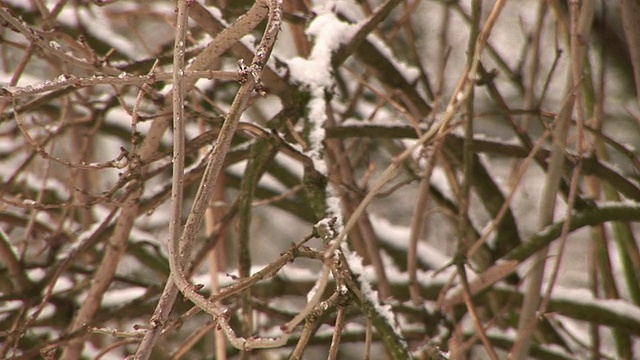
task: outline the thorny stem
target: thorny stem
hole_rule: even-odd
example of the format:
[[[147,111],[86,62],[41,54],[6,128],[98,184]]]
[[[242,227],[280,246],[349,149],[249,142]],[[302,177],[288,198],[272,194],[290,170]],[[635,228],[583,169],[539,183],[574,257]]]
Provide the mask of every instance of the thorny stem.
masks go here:
[[[170,244],[180,236],[183,200],[184,174],[184,151],[185,147],[184,114],[184,98],[186,90],[184,75],[185,69],[184,59],[186,43],[188,4],[187,0],[178,0],[177,5],[176,28],[176,34],[174,42],[174,52],[173,75],[174,88],[172,92],[173,118],[173,124],[174,138],[171,201],[169,228]],[[145,335],[134,357],[135,360],[145,360],[149,358],[160,331],[177,295],[177,291],[170,280],[167,283],[150,322],[152,326]],[[181,257],[180,262],[180,268],[185,265],[186,257]]]

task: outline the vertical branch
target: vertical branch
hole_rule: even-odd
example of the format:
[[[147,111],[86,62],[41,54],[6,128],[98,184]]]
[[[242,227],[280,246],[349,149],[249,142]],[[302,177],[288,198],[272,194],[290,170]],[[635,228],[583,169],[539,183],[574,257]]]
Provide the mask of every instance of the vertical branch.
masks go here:
[[[219,175],[241,115],[244,111],[254,89],[260,85],[260,74],[270,54],[280,28],[282,19],[281,2],[277,0],[268,1],[269,15],[267,27],[250,66],[246,69],[241,66],[241,73],[244,77],[244,81],[234,99],[221,130],[212,153],[209,159],[180,240],[180,245],[188,248],[188,245],[195,237],[205,211],[208,201],[215,186],[215,182]],[[226,323],[222,310],[218,309],[200,294],[194,286],[189,283],[178,260],[178,245],[177,241],[171,241],[169,261],[173,280],[184,295],[200,308],[216,316],[219,323],[227,332],[227,336],[234,336],[232,331]],[[238,340],[234,344],[242,347],[245,340]],[[262,6],[267,6],[267,2],[262,2]]]
[[[638,105],[640,105],[640,23],[638,20],[640,17],[640,5],[637,0],[620,0],[618,4],[623,27],[630,56],[632,65],[636,89],[636,93]]]
[[[277,145],[271,142],[269,138],[258,138],[252,146],[242,181],[240,187],[240,193],[238,203],[239,208],[238,255],[238,267],[240,279],[245,279],[251,276],[251,253],[250,248],[252,213],[252,205],[256,186],[266,167],[277,151]],[[251,295],[251,289],[247,288],[241,295],[242,321],[243,325],[240,334],[245,337],[250,337],[253,332],[253,309]],[[247,358],[249,353],[243,350],[241,354],[241,358]]]
[[[577,139],[576,148],[578,156],[584,156],[586,148],[584,124],[585,120],[585,112],[583,94],[583,74],[587,69],[584,68],[584,60],[586,53],[586,44],[593,19],[595,8],[595,0],[569,0],[570,22],[570,34],[571,60],[572,58],[571,67],[575,103],[576,125],[576,131]]]
[[[367,317],[365,332],[365,350],[363,355],[363,359],[366,360],[371,360],[371,348],[373,335],[373,331],[372,320],[370,316]]]
[[[47,160],[44,166],[44,171],[42,175],[42,183],[41,188],[37,195],[36,202],[37,204],[41,204],[44,196],[48,181],[51,168],[51,161]],[[31,212],[27,225],[25,229],[24,240],[23,244],[27,244],[29,239],[32,237],[32,233],[36,218],[38,214],[38,210],[34,208]],[[53,153],[55,143],[52,142],[50,146],[50,153]],[[23,256],[23,252],[21,252],[20,258],[24,257]]]
[[[355,244],[355,248],[364,252],[359,254],[373,266],[376,276],[379,294],[381,299],[385,299],[391,296],[391,290],[380,252],[376,235],[366,210],[364,210],[350,236],[350,241]],[[332,161],[338,168],[335,178],[340,185],[335,186],[343,205],[344,216],[351,216],[358,203],[361,201],[362,197],[345,189],[358,189],[359,187],[355,179],[353,170],[344,144],[338,139],[326,140],[326,145],[327,153]],[[336,123],[333,111],[327,105],[327,114],[326,127],[335,127]]]
[[[553,222],[553,215],[556,205],[557,196],[563,172],[564,156],[566,149],[566,141],[572,110],[576,101],[580,100],[577,93],[580,87],[582,64],[584,53],[579,45],[580,37],[578,22],[579,3],[571,0],[570,5],[571,12],[570,43],[572,52],[571,87],[568,91],[568,96],[557,116],[555,135],[545,182],[541,196],[538,221],[538,229],[542,230]],[[532,269],[530,273],[518,325],[519,336],[510,354],[510,358],[517,359],[522,359],[527,356],[531,343],[531,337],[538,321],[536,313],[541,305],[541,290],[549,249],[547,245],[535,255]],[[578,105],[579,116],[584,114]],[[578,138],[580,143],[583,138]],[[572,204],[570,199],[568,205]]]
[[[617,292],[615,281],[611,272],[609,253],[606,245],[608,241],[604,225],[595,226],[590,229],[590,239],[588,261],[588,273],[589,287],[594,298],[601,298],[608,293],[607,287],[612,288]],[[593,120],[592,125],[597,132],[602,133],[602,122],[604,107],[603,105],[606,97],[604,89],[607,60],[602,52],[599,57],[602,64],[597,83],[593,88],[595,103],[593,110]],[[599,324],[594,322],[590,324],[589,334],[591,342],[589,348],[591,359],[598,359],[600,355],[602,343]],[[598,178],[593,176],[585,176],[585,186],[592,199],[598,200],[602,199],[602,185]],[[594,138],[594,152],[597,158],[606,154],[599,151],[605,148],[599,136]],[[614,338],[617,337],[614,329]]]
[[[340,339],[343,330],[345,326],[345,308],[339,305],[338,306],[334,328],[328,356],[327,359],[329,360],[333,360],[337,359],[339,349]]]
[[[184,54],[186,46],[186,40],[188,5],[188,0],[178,0],[177,6],[176,31],[174,42],[173,80],[174,86],[172,93],[172,104],[174,139],[171,200],[171,205],[169,225],[169,249],[173,248],[171,244],[178,241],[180,235],[183,200],[184,146],[185,137],[184,128],[184,98],[185,94],[184,65]],[[152,327],[146,333],[134,357],[135,360],[145,360],[149,358],[158,336],[170,312],[178,292],[170,279],[166,284],[150,322]],[[165,130],[165,126],[157,125],[166,122],[163,118],[156,122],[150,132],[155,137],[147,137],[160,139]],[[186,259],[182,258],[180,266],[184,266]]]
[[[473,143],[473,125],[475,90],[472,84],[465,102],[466,107],[465,111],[464,134],[462,181],[459,198],[458,231],[458,237],[456,255],[461,263],[465,261],[463,257],[466,252],[468,236],[467,222],[465,220],[468,216],[470,201],[471,178],[473,173],[474,162]],[[469,39],[467,51],[468,56],[466,67],[470,70],[476,60],[472,57],[475,55],[476,40],[480,25],[481,1],[473,0],[471,6],[472,10]]]
[[[224,215],[224,207],[221,205],[224,201],[224,186],[225,174],[222,173],[216,183],[216,188],[211,202],[205,214],[205,231],[208,237],[213,236],[216,223],[221,223]],[[214,295],[218,294],[220,290],[219,283],[219,275],[220,271],[226,269],[226,264],[221,260],[224,258],[225,246],[224,235],[217,235],[221,238],[209,252],[207,256],[208,264],[208,269],[211,279],[211,294]],[[214,327],[215,358],[219,360],[226,360],[226,338],[219,326]]]
[[[612,223],[610,237],[603,225],[592,228],[592,249],[591,253],[593,268],[590,275],[592,291],[597,298],[620,299],[617,283],[618,278],[614,274],[610,253],[609,240],[613,240],[617,247],[623,274],[632,301],[635,305],[640,305],[640,256],[636,239],[629,223],[617,221]],[[599,134],[603,131],[604,109],[604,103],[607,96],[605,89],[605,80],[607,57],[603,54],[599,54],[602,65],[598,80],[598,86],[596,99],[593,114],[594,127]],[[598,178],[590,176],[587,183],[592,193],[592,198],[619,202],[621,198],[616,189],[607,182],[601,182]],[[620,330],[613,328],[612,333],[617,353],[621,358],[632,358],[632,341],[629,335]],[[601,338],[598,324],[592,324],[592,339],[591,352],[594,359],[600,357]],[[609,155],[601,137],[595,136],[593,145],[596,157],[601,161],[610,162]],[[634,72],[637,79],[638,73],[638,67],[634,65]],[[627,16],[633,13],[632,9],[627,9],[628,13],[621,16]],[[622,0],[619,4],[622,10],[625,6]],[[633,38],[638,34],[631,34],[627,42]],[[637,4],[630,4],[634,7],[638,10]],[[623,24],[626,28],[625,19],[623,19]]]
[[[308,346],[309,342],[315,333],[320,324],[317,316],[308,316],[310,317],[306,320],[302,330],[302,333],[295,347],[290,356],[290,360],[299,360],[303,359],[304,352]]]
[[[438,55],[437,59],[438,59],[437,69],[439,76],[435,87],[434,102],[433,108],[435,109],[439,108],[439,104],[442,100],[442,93],[445,80],[445,73],[447,61],[450,53],[450,46],[448,42],[448,36],[450,28],[450,19],[452,12],[450,3],[442,3],[441,6],[442,15],[441,13],[442,23],[438,32],[437,43]]]
[[[563,172],[565,143],[569,125],[570,110],[572,106],[572,98],[569,97],[558,114],[555,122],[555,134],[548,168],[540,199],[540,204],[537,228],[541,230],[552,224],[557,194]],[[525,359],[528,352],[532,333],[537,321],[536,314],[539,305],[541,288],[548,251],[547,245],[533,257],[533,266],[528,277],[528,281],[518,327],[519,338],[516,342],[510,354],[510,359]]]
[[[75,162],[80,163],[89,163],[93,162],[96,142],[95,134],[103,123],[104,119],[100,116],[95,119],[92,126],[74,127],[70,134],[70,142],[71,152],[74,154]],[[96,177],[93,172],[82,169],[77,169],[71,168],[69,176],[71,181],[70,188],[73,188],[74,198],[81,203],[89,203],[91,200],[87,193],[100,187],[96,183]],[[85,229],[89,228],[95,221],[94,216],[90,208],[83,208],[77,210],[81,225]],[[68,111],[72,111],[70,103]]]
[[[602,298],[601,289],[605,287],[605,281],[599,275],[601,255],[609,255],[604,250],[602,244],[606,244],[606,234],[604,230],[604,226],[595,226],[590,229],[590,238],[588,262],[589,287],[594,298]],[[601,345],[600,325],[594,322],[589,325],[590,345],[590,359],[598,359],[601,349]],[[592,194],[597,193],[599,199],[599,185],[596,179],[588,179],[588,185]]]
[[[245,34],[258,25],[267,12],[264,1],[257,1],[245,15],[240,17],[237,21],[219,34],[207,47],[203,52],[198,55],[190,66],[189,70],[201,70],[209,68],[222,53],[238,41]],[[172,279],[169,277],[159,301],[150,320],[151,328],[146,333],[135,355],[136,360],[147,360],[162,330],[179,291]],[[157,146],[168,125],[169,119],[163,116],[154,121],[150,130],[145,139],[145,143],[154,144],[156,146],[147,146],[142,148],[140,152],[143,159],[147,158]],[[195,81],[183,82],[183,93],[195,85]],[[207,11],[198,3],[192,3],[199,15]],[[201,206],[206,207],[207,198],[203,198]],[[182,242],[183,247],[190,242]],[[209,177],[207,182],[213,182]]]
[[[259,84],[259,76],[270,54],[281,24],[281,10],[271,8],[276,6],[271,3],[268,25],[250,67],[246,70],[241,68],[241,72],[245,78],[229,110],[204,173],[195,200],[188,217],[182,236],[186,243],[192,240],[196,235],[209,199],[214,187],[215,182],[218,177],[241,115],[244,111],[254,88]],[[261,5],[266,7],[266,0],[262,0]]]
[[[99,307],[102,297],[110,284],[119,262],[126,249],[129,236],[139,208],[139,199],[142,194],[142,185],[136,178],[128,186],[130,192],[126,200],[118,218],[113,234],[109,239],[105,247],[103,258],[95,274],[86,298],[69,328],[71,332],[80,330],[83,326],[91,321]],[[61,358],[72,360],[78,359],[82,351],[85,336],[81,336],[71,341],[65,348]],[[131,167],[136,168],[140,165],[133,163]]]
[[[10,238],[6,232],[0,227],[0,259],[6,268],[12,282],[14,286],[20,293],[24,293],[31,289],[34,285],[27,275],[20,261],[15,248],[11,245]]]
[[[526,76],[526,81],[523,105],[525,109],[533,109],[536,100],[535,91],[540,68],[540,44],[545,16],[547,12],[547,6],[542,0],[538,5],[538,9],[536,15],[536,20],[534,30],[532,35],[533,39],[530,47],[531,50],[529,58],[530,62]],[[526,114],[524,117],[524,126],[521,127],[528,130],[531,119],[531,114]]]
[[[421,176],[418,192],[413,214],[410,225],[409,243],[407,249],[407,269],[409,281],[409,291],[411,300],[416,307],[422,303],[417,275],[418,267],[418,253],[417,249],[419,240],[422,236],[425,228],[425,211],[429,196],[431,176],[436,165],[439,154],[444,142],[444,136],[436,140],[430,155],[427,159],[427,164],[424,172]]]
[[[572,85],[568,100],[559,113],[555,139],[551,152],[551,157],[540,204],[538,223],[538,228],[542,229],[549,225],[553,222],[553,215],[558,191],[562,175],[567,133],[570,123],[570,115],[575,104],[577,115],[577,143],[578,155],[583,153],[584,133],[583,124],[584,112],[581,89],[583,62],[585,52],[582,43],[587,37],[587,27],[593,15],[593,2],[589,1],[581,9],[579,0],[569,0],[570,20],[571,73]],[[538,321],[536,315],[538,311],[545,308],[554,282],[560,265],[559,258],[552,272],[552,281],[544,298],[540,292],[547,262],[548,246],[534,256],[534,266],[530,275],[518,325],[519,337],[511,352],[514,359],[523,359],[527,356],[531,343],[531,337]],[[579,164],[574,170],[571,187],[567,204],[566,222],[569,222],[573,203],[575,199],[577,183],[581,166]],[[560,249],[560,256],[562,255],[564,243],[568,234],[569,224],[563,232]]]
[[[489,357],[493,360],[498,360],[499,358],[492,346],[482,324],[472,300],[465,268],[464,264],[458,263],[457,266],[457,273],[463,287],[462,293],[466,307],[472,320],[473,325]],[[456,358],[462,358],[463,354],[457,354]]]
[[[572,0],[569,7],[570,13],[571,36],[572,72],[576,115],[576,131],[577,135],[576,152],[579,156],[583,156],[586,149],[584,130],[585,112],[582,88],[587,86],[583,80],[583,60],[585,56],[585,37],[588,35],[587,30],[581,32],[581,28],[590,27],[593,18],[595,2],[591,0],[584,1],[581,6],[579,0]],[[551,293],[556,282],[561,264],[570,227],[571,214],[573,210],[581,175],[582,165],[582,158],[579,158],[572,175],[565,213],[565,219],[559,244],[557,258],[551,273],[550,280],[538,310],[538,314],[544,314],[551,297]],[[588,81],[589,86],[592,81]]]
[[[181,223],[183,203],[183,190],[185,134],[184,113],[184,98],[185,94],[184,81],[184,57],[187,27],[187,22],[188,4],[187,0],[178,0],[177,5],[177,12],[176,31],[174,45],[173,70],[173,82],[174,86],[172,94],[173,122],[173,142],[171,202],[169,228],[170,257],[178,256],[181,268],[188,262],[189,248],[178,243],[180,239]],[[171,254],[171,249],[180,248],[180,254]]]
[[[463,158],[462,181],[459,198],[458,231],[458,236],[454,261],[456,265],[458,277],[463,287],[462,291],[466,306],[475,328],[490,358],[495,360],[499,359],[488,339],[471,298],[466,272],[466,253],[469,246],[470,232],[467,224],[470,202],[470,194],[475,156],[473,146],[473,132],[474,102],[475,96],[473,80],[469,79],[471,84],[466,100],[466,109],[464,129],[465,135],[463,149]],[[480,26],[482,4],[480,0],[474,0],[471,5],[471,16],[469,42],[467,52],[468,56],[466,68],[471,69],[480,59],[473,56],[479,56],[476,52],[477,39]]]
[[[475,98],[474,85],[471,85],[465,101],[466,112],[464,116],[464,139],[462,161],[462,183],[458,192],[457,237],[455,254],[453,260],[457,271],[456,275],[461,283],[464,297],[468,312],[476,329],[480,334],[484,333],[482,327],[477,318],[476,310],[470,296],[465,267],[466,257],[465,251],[471,245],[467,243],[469,230],[466,220],[468,216],[470,196],[471,180],[473,169],[473,162],[474,158],[472,153],[473,131],[474,97]],[[476,52],[476,43],[480,24],[481,2],[477,1],[471,1],[471,17],[469,25],[469,37],[467,49],[467,60],[465,68],[469,72],[475,63],[479,62],[479,56]],[[463,347],[459,346],[463,340],[461,331],[455,331],[454,338],[451,344],[455,346],[452,350],[452,356],[454,360],[465,358]],[[493,359],[491,348],[485,344],[486,351]],[[458,178],[449,176],[450,183],[454,183]],[[485,334],[481,340],[487,339]]]
[[[565,221],[562,228],[561,233],[558,254],[556,255],[557,259],[552,270],[548,285],[537,312],[542,316],[546,311],[549,302],[551,297],[551,293],[557,279],[563,254],[570,229],[571,223],[571,215],[577,192],[582,162],[580,162],[575,168],[572,175],[570,191],[565,214]]]

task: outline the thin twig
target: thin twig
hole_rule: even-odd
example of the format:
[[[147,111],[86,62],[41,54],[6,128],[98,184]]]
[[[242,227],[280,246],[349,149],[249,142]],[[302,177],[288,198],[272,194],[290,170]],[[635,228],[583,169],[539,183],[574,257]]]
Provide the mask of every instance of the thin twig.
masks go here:
[[[51,92],[57,90],[68,88],[79,89],[85,87],[90,87],[100,85],[112,85],[116,86],[131,85],[141,86],[156,83],[162,81],[172,80],[174,77],[174,73],[152,73],[145,75],[134,75],[123,72],[116,76],[102,76],[80,77],[69,75],[61,75],[56,79],[39,84],[23,86],[4,86],[0,89],[8,94],[11,97],[15,99],[32,95]],[[240,77],[237,72],[229,71],[203,70],[184,70],[182,78],[190,80],[195,80],[200,78],[232,81],[239,81]]]
[[[345,308],[342,306],[338,306],[337,311],[336,318],[333,330],[333,334],[330,347],[329,352],[327,359],[329,360],[333,360],[337,359],[339,348],[341,335],[344,329],[345,323]]]
[[[438,157],[437,155],[442,147],[445,138],[443,137],[436,141],[430,154],[427,158],[427,164],[424,172],[421,177],[414,209],[413,215],[411,219],[409,241],[407,249],[407,270],[409,278],[409,289],[412,301],[415,306],[419,306],[421,302],[421,297],[419,293],[419,286],[417,277],[418,265],[418,258],[417,254],[418,240],[424,236],[425,222],[425,211],[429,195],[431,184],[431,176],[436,165]]]

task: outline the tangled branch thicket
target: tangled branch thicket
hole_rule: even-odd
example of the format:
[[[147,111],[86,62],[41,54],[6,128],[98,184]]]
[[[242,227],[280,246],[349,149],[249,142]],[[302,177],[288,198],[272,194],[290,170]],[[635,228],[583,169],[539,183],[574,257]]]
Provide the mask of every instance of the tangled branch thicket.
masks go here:
[[[638,2],[555,1],[275,0],[238,1],[2,0],[1,4],[0,246],[0,358],[190,359],[263,358],[524,359],[637,358],[640,329],[640,253],[636,236],[640,217],[637,146],[640,90],[640,6]]]

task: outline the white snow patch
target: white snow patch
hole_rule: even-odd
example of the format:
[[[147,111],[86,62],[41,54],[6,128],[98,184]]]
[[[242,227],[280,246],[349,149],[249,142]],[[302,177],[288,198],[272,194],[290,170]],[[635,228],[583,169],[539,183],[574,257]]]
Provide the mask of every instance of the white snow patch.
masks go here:
[[[404,226],[400,226],[392,224],[386,219],[375,215],[371,215],[371,222],[379,240],[395,249],[404,250],[408,249],[408,243],[410,235],[410,228]],[[451,258],[447,256],[434,247],[423,241],[419,241],[417,245],[417,255],[421,262],[426,264],[433,269],[440,269],[444,267],[450,262]]]
[[[19,182],[24,182],[29,188],[34,189],[40,189],[44,187],[44,190],[53,192],[55,196],[61,199],[67,199],[70,197],[69,193],[67,189],[68,184],[63,183],[63,182],[51,177],[43,179],[33,173],[29,172],[27,173],[22,173],[18,175],[17,180]]]
[[[73,27],[77,26],[77,20],[88,26],[83,27],[92,35],[108,44],[118,51],[121,52],[131,59],[139,59],[143,54],[137,46],[125,36],[118,33],[114,30],[113,25],[110,21],[109,15],[105,12],[105,8],[99,7],[91,7],[91,9],[84,7],[64,7],[57,19],[63,24],[68,25]]]
[[[129,287],[131,288],[111,290],[105,293],[102,300],[102,306],[120,306],[139,298],[145,294],[147,290],[141,287]]]
[[[588,289],[582,289],[568,288],[560,286],[555,286],[553,290],[552,297],[554,300],[569,301],[578,305],[581,304],[587,306],[603,308],[614,313],[621,318],[632,318],[635,322],[640,324],[640,307],[621,299],[596,299]]]
[[[419,77],[419,70],[414,67],[410,66],[403,62],[395,58],[391,49],[381,40],[373,34],[369,34],[366,39],[371,42],[371,44],[375,46],[382,55],[388,59],[389,63],[394,64],[396,68],[407,82],[410,84],[414,83]]]
[[[93,223],[89,228],[77,235],[77,240],[64,250],[59,253],[56,258],[58,260],[64,260],[80,248],[87,242],[91,240],[92,235],[102,226],[102,221]],[[118,217],[114,217],[114,219]]]
[[[326,211],[328,216],[336,219],[333,228],[339,233],[343,232],[344,225],[343,221],[344,217],[342,210],[340,198],[332,186],[327,186],[326,191]]]
[[[296,57],[288,61],[290,76],[292,81],[307,87],[311,94],[312,98],[308,104],[310,125],[311,129],[309,138],[310,142],[308,154],[314,162],[314,165],[319,172],[326,174],[327,168],[322,156],[324,149],[322,142],[325,138],[324,125],[326,118],[326,109],[325,90],[330,89],[335,82],[331,73],[331,54],[351,38],[355,31],[355,27],[338,19],[334,13],[325,13],[317,16],[309,26],[306,33],[315,37],[314,46],[308,59]]]
[[[343,243],[342,249],[350,269],[357,277],[362,293],[365,297],[374,307],[379,314],[384,317],[387,322],[393,329],[396,334],[398,339],[403,339],[390,304],[381,304],[378,298],[378,292],[373,289],[366,274],[366,269],[363,264],[361,257],[355,253],[349,250],[345,243]]]
[[[326,119],[326,108],[325,91],[334,85],[334,80],[331,71],[331,54],[346,42],[351,39],[357,28],[351,24],[342,21],[334,14],[328,11],[326,7],[319,6],[313,11],[317,11],[319,15],[313,20],[307,29],[306,35],[315,36],[313,49],[307,59],[297,57],[288,61],[288,67],[292,81],[307,87],[312,97],[308,105],[310,126],[309,143],[309,149],[308,153],[314,164],[315,169],[323,174],[327,174],[327,166],[323,158],[325,133],[324,126]],[[331,215],[335,215],[340,220],[342,214],[332,197],[328,196],[327,204]],[[337,223],[337,229],[341,229],[341,223]]]
[[[326,13],[318,16],[312,21],[305,34],[315,37],[314,42],[314,46],[308,59],[296,57],[288,61],[288,65],[290,73],[291,79],[295,82],[308,85],[314,88],[322,89],[333,85],[333,78],[330,72],[331,67],[330,64],[332,52],[336,50],[344,43],[351,39],[356,30],[355,26],[342,21],[333,13]]]

